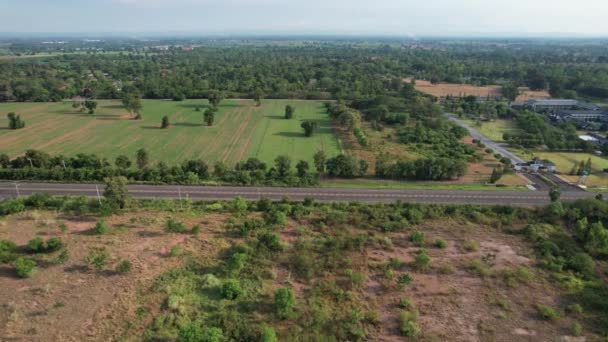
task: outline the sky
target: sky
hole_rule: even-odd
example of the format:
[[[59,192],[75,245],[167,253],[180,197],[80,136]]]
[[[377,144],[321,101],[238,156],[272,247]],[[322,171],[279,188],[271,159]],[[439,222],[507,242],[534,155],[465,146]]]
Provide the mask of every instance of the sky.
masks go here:
[[[608,36],[608,0],[370,0],[0,0],[0,32],[7,33],[155,33],[232,34],[336,34],[414,36],[487,35],[575,35]]]

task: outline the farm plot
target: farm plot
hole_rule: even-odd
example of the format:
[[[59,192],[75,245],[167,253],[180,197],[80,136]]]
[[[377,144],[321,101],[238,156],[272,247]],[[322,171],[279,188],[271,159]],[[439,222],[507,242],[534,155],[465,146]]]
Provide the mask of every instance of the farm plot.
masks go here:
[[[53,154],[71,156],[81,153],[93,153],[111,160],[122,154],[133,157],[138,149],[147,148],[153,162],[163,161],[169,164],[177,164],[186,159],[202,158],[210,163],[221,161],[231,165],[248,157],[257,157],[266,162],[272,162],[277,155],[286,154],[297,160],[302,159],[311,162],[313,154],[322,148],[330,156],[339,153],[339,144],[331,129],[330,120],[324,112],[322,103],[315,101],[266,101],[258,108],[250,100],[225,100],[216,115],[214,126],[208,127],[203,124],[203,113],[208,105],[207,100],[191,100],[179,102],[146,99],[143,103],[143,120],[131,120],[129,115],[122,107],[119,101],[100,101],[97,112],[93,115],[73,110],[71,102],[57,103],[20,103],[0,104],[0,113],[17,112],[26,122],[26,128],[16,131],[0,127],[0,153],[6,153],[13,157],[23,154],[27,149],[37,149]],[[316,120],[320,125],[314,137],[306,138],[300,126],[302,120]],[[296,108],[296,118],[286,121],[283,116],[284,108],[288,103]],[[165,115],[169,116],[171,127],[167,129],[159,129],[161,118]]]

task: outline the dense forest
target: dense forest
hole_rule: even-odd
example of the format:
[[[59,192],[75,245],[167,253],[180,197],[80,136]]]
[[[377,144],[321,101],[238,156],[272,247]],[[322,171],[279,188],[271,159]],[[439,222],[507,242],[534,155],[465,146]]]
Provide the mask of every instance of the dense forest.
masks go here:
[[[6,42],[4,53],[16,57],[41,53],[53,53],[50,57],[0,59],[0,101],[56,101],[78,95],[90,98],[120,98],[123,90],[134,89],[145,98],[205,98],[211,90],[225,91],[229,97],[252,97],[257,92],[271,98],[358,99],[385,94],[395,89],[398,80],[407,76],[438,82],[462,82],[482,85],[507,83],[538,89],[548,89],[554,97],[608,97],[608,47],[595,41],[417,41],[260,41],[256,43],[237,41],[180,42],[174,41],[138,42],[115,40],[73,44],[41,44],[37,42]]]

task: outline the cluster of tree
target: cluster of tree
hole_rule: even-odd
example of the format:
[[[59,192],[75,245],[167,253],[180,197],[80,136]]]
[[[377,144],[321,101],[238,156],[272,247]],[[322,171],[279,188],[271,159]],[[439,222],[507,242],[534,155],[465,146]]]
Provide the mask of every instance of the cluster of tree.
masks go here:
[[[7,115],[9,122],[9,129],[14,130],[20,129],[25,127],[25,121],[21,119],[20,115],[15,114],[17,113],[12,112],[7,114]]]
[[[431,157],[414,160],[399,160],[395,161],[385,156],[379,156],[376,162],[376,176],[380,178],[403,180],[424,180],[437,181],[457,179],[465,174],[467,170],[467,161],[462,159],[439,157]]]
[[[232,168],[220,162],[215,163],[212,170],[204,160],[186,160],[179,166],[169,166],[162,162],[151,166],[148,152],[144,149],[139,149],[135,157],[135,163],[127,156],[122,155],[116,158],[113,165],[105,158],[100,158],[93,154],[81,154],[68,158],[60,155],[52,156],[44,152],[33,150],[28,150],[25,155],[11,160],[7,155],[0,155],[0,179],[11,180],[91,181],[101,181],[109,177],[125,177],[131,181],[140,182],[190,184],[198,184],[203,182],[216,181],[231,184],[254,185],[312,185],[317,183],[317,172],[311,172],[308,162],[300,160],[293,169],[290,156],[278,156],[273,166],[269,166],[255,158],[251,158],[244,162],[238,163]]]
[[[595,149],[594,145],[590,142],[579,139],[576,131],[576,127],[570,124],[564,124],[557,126],[551,124],[545,116],[528,111],[522,111],[515,114],[514,121],[521,132],[519,133],[504,133],[503,139],[513,145],[522,146],[528,148],[541,146],[545,146],[551,150],[573,150],[590,152]]]

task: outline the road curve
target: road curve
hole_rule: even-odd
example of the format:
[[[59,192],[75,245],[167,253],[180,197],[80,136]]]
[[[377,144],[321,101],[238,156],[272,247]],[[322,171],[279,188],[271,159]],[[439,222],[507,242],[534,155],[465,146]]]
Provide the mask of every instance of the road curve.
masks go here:
[[[371,203],[388,203],[398,201],[422,203],[455,204],[500,205],[532,206],[549,204],[548,193],[536,191],[476,191],[454,190],[409,190],[318,188],[247,187],[151,185],[129,185],[129,193],[136,198],[153,198],[207,200],[229,200],[239,196],[248,200],[256,200],[262,198],[277,200],[288,198],[292,200],[302,200],[308,197],[320,201],[357,201]],[[35,193],[46,193],[57,196],[81,196],[94,197],[103,193],[104,185],[88,184],[23,183],[0,183],[0,198],[10,198],[18,195],[25,196]],[[584,192],[565,192],[561,195],[563,200],[574,200],[584,198],[592,198],[596,194]]]
[[[449,120],[466,129],[470,132],[471,137],[480,141],[488,147],[492,149],[496,152],[501,154],[501,155],[510,159],[513,165],[524,162],[524,160],[502,146],[498,143],[490,139],[463,121],[453,116],[448,114],[447,116]]]

